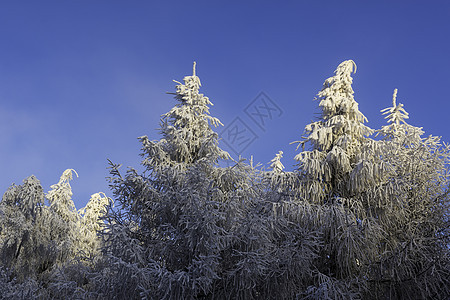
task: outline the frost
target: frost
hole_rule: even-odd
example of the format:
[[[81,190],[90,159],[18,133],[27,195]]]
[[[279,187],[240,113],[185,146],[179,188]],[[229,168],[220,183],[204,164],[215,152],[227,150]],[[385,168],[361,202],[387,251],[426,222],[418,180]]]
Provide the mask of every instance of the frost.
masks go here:
[[[450,146],[433,136],[423,137],[423,129],[406,123],[409,116],[402,104],[397,104],[397,89],[394,93],[391,107],[381,110],[388,123],[378,131],[366,126],[367,118],[359,111],[352,86],[355,62],[348,60],[339,64],[333,77],[326,79],[317,97],[321,117],[307,125],[298,144],[303,149],[293,157],[297,164],[292,172],[286,171],[281,160],[284,152],[279,151],[271,161],[267,171],[240,157],[236,162],[219,147],[218,134],[213,130],[222,123],[208,113],[212,101],[199,92],[201,85],[194,63],[192,75],[184,77],[183,83],[175,81],[175,106],[160,119],[160,140],[150,141],[147,136],[141,136],[143,173],[131,168],[122,174],[119,164],[110,163],[110,185],[115,202],[103,193],[94,193],[84,209],[76,210],[70,184],[76,171],[68,169],[46,195],[39,181],[33,176],[26,178],[21,185],[13,185],[5,192],[0,203],[0,299],[392,299],[447,299],[450,293],[449,230],[448,226]],[[217,163],[221,159],[233,160],[233,166],[223,168]]]
[[[295,158],[298,163],[298,171],[310,179],[303,182],[303,187],[300,192],[304,198],[308,198],[309,191],[315,191],[314,200],[321,202],[331,195],[345,195],[355,190],[363,189],[362,180],[353,180],[353,184],[347,183],[351,173],[356,176],[352,170],[360,163],[361,157],[366,157],[367,163],[376,164],[381,152],[366,152],[367,144],[376,144],[377,142],[367,138],[375,131],[363,124],[368,120],[359,110],[357,103],[354,99],[354,92],[351,85],[353,81],[351,74],[356,69],[356,65],[351,59],[340,63],[335,72],[335,76],[327,79],[324,83],[322,90],[318,92],[319,107],[322,112],[321,117],[317,121],[305,126],[303,141],[296,142],[304,149],[307,143],[311,146],[311,150],[299,153]],[[318,184],[322,188],[317,188]]]

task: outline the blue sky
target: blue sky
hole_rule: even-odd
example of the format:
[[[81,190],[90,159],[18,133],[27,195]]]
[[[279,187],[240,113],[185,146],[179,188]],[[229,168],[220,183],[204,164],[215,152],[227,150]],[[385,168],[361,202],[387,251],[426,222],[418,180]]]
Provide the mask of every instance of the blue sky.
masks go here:
[[[80,176],[72,182],[75,203],[78,209],[85,205],[92,193],[102,191],[111,196],[107,181],[107,159],[128,166],[139,167],[140,144],[136,138],[143,135],[157,140],[160,115],[168,111],[175,103],[172,96],[165,93],[175,91],[173,82],[191,74],[193,61],[197,61],[197,73],[203,84],[202,92],[214,103],[211,114],[222,121],[225,126],[216,130],[220,133],[231,125],[245,126],[253,132],[252,141],[240,154],[266,164],[280,150],[284,151],[283,164],[292,170],[295,146],[288,143],[300,139],[305,125],[316,117],[318,103],[312,100],[342,60],[353,59],[358,67],[354,80],[355,99],[369,120],[368,126],[377,129],[384,125],[380,110],[390,105],[394,88],[399,88],[398,99],[410,114],[410,123],[424,128],[427,134],[442,136],[444,141],[450,141],[449,122],[450,98],[447,93],[450,83],[450,1],[174,1],[1,1],[0,7],[0,189],[2,193],[14,182],[19,185],[25,177],[33,174],[39,178],[46,192],[66,168],[74,168]],[[280,108],[258,125],[246,112],[261,105],[260,92],[268,96],[265,103]],[[223,148],[235,155],[230,147],[222,143]]]

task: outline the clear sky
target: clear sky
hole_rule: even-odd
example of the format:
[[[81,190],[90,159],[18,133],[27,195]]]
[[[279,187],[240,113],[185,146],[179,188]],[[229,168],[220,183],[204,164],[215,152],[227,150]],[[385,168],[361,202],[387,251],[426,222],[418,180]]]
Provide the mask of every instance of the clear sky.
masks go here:
[[[316,117],[318,103],[312,100],[342,60],[353,59],[358,67],[354,80],[355,99],[369,121],[368,126],[378,130],[385,122],[379,111],[390,105],[394,88],[399,88],[398,99],[410,114],[410,123],[424,128],[427,134],[442,136],[444,141],[450,141],[449,123],[450,97],[447,93],[450,85],[450,1],[135,1],[40,1],[0,1],[0,190],[2,194],[13,182],[20,185],[24,178],[33,174],[39,178],[46,193],[66,168],[74,168],[80,176],[72,182],[75,203],[78,209],[85,205],[92,193],[102,191],[111,196],[107,181],[107,159],[128,166],[139,167],[140,145],[136,137],[147,135],[152,139],[159,139],[158,129],[160,116],[176,104],[172,96],[165,93],[174,91],[175,81],[191,74],[193,61],[197,61],[197,73],[203,84],[202,91],[214,104],[211,113],[226,125],[217,130],[228,144],[220,144],[235,157],[237,153],[265,164],[280,150],[284,151],[283,164],[291,171],[294,164],[295,146],[288,143],[300,139],[305,125]],[[226,133],[233,129],[246,129],[248,135],[235,140]]]

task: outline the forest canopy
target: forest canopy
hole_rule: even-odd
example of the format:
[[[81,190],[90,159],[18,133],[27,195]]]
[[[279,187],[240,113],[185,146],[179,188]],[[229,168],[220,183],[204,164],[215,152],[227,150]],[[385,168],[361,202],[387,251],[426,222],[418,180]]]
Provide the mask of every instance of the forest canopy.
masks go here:
[[[71,181],[76,171],[68,168],[46,194],[37,177],[30,176],[20,185],[12,185],[4,194],[0,203],[0,299],[446,299],[450,298],[449,229],[449,146],[433,135],[425,137],[423,129],[409,124],[405,106],[397,101],[397,88],[393,92],[392,105],[382,110],[380,116],[386,118],[386,124],[377,130],[366,126],[367,119],[359,109],[352,86],[356,65],[351,59],[338,64],[333,76],[325,80],[316,98],[320,115],[306,126],[297,142],[294,171],[285,171],[282,151],[275,154],[267,169],[241,157],[235,158],[221,148],[217,129],[224,124],[210,114],[211,100],[200,92],[201,85],[194,62],[192,75],[185,76],[182,82],[175,81],[175,106],[161,117],[158,140],[151,140],[146,136],[140,137],[143,172],[130,168],[124,171],[119,163],[109,161],[111,199],[103,193],[94,193],[85,208],[77,210],[72,199]]]

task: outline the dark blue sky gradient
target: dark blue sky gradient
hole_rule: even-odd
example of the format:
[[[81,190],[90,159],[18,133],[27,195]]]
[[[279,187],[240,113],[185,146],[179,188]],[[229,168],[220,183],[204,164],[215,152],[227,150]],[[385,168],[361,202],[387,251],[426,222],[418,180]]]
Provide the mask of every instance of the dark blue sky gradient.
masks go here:
[[[197,73],[203,84],[202,92],[214,103],[211,113],[227,126],[238,116],[259,137],[240,154],[266,164],[280,150],[284,151],[283,164],[291,171],[294,164],[295,146],[288,143],[300,139],[304,126],[316,116],[318,103],[312,100],[342,60],[353,59],[358,67],[354,80],[355,99],[360,105],[360,109],[368,118],[370,127],[378,129],[385,123],[379,111],[390,105],[394,88],[399,88],[398,99],[410,114],[410,123],[424,128],[427,134],[442,136],[445,141],[450,141],[449,125],[450,97],[447,93],[450,83],[450,1],[174,1],[155,3],[148,1],[40,1],[1,1],[0,9],[0,189],[2,194],[13,182],[20,185],[24,178],[32,174],[40,178],[46,192],[66,168],[74,168],[80,175],[72,183],[77,208],[84,206],[92,193],[102,191],[111,196],[106,179],[108,158],[117,163],[139,168],[140,144],[136,138],[142,134],[158,140],[159,117],[175,104],[172,96],[165,93],[174,91],[173,79],[180,81],[192,72],[192,62],[197,60]],[[243,111],[262,90],[283,110],[283,115],[267,121],[262,130]]]

